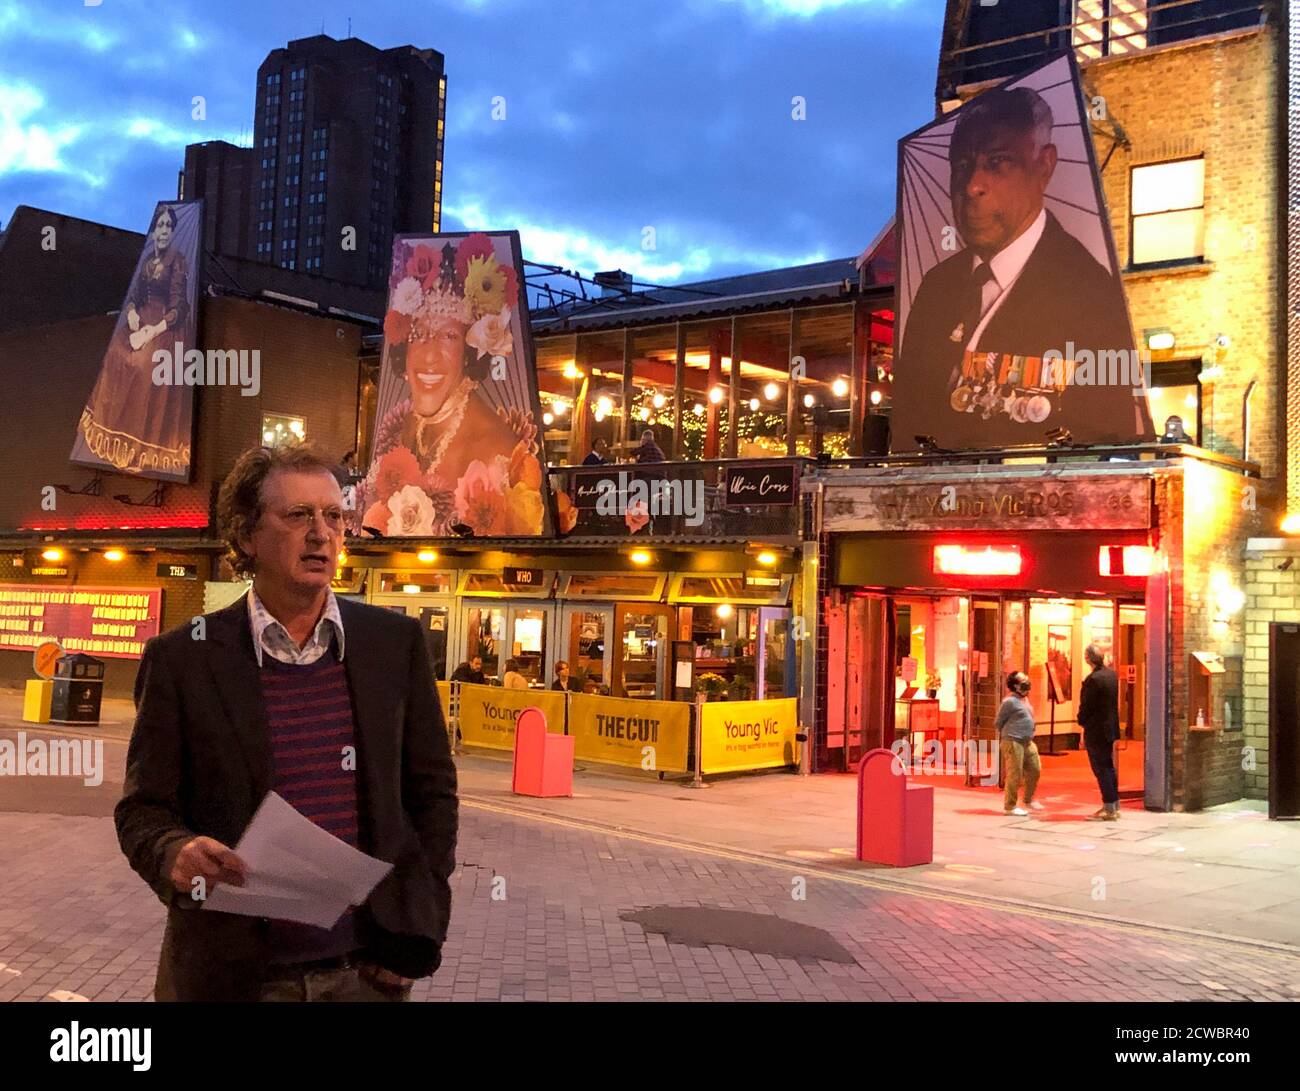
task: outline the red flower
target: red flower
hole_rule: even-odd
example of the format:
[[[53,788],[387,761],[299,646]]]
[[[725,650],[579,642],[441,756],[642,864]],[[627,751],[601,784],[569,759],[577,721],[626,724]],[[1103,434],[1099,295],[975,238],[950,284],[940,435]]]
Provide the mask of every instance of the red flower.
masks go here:
[[[423,486],[423,478],[416,456],[407,448],[399,447],[388,452],[380,460],[375,477],[375,494],[377,503],[385,503],[395,492],[407,485]]]
[[[500,267],[505,276],[505,297],[507,305],[513,308],[517,306],[518,298],[518,287],[517,276],[513,264]]]
[[[458,277],[463,284],[466,277],[471,259],[494,256],[494,248],[490,238],[485,233],[474,233],[463,239],[457,247],[456,256],[456,267]]]
[[[407,341],[411,328],[412,322],[410,317],[394,310],[389,310],[385,316],[384,325],[384,339],[391,344],[401,343]]]
[[[415,247],[413,252],[406,264],[406,274],[419,280],[423,288],[427,291],[436,284],[440,267],[440,262],[437,252],[428,245],[420,244]]]

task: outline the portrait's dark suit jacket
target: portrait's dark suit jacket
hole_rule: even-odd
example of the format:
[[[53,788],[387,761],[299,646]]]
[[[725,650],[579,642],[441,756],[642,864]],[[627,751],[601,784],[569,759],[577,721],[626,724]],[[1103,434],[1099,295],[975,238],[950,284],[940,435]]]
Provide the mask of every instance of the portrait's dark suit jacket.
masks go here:
[[[979,412],[957,412],[950,406],[950,375],[960,363],[973,329],[968,322],[959,341],[951,339],[970,297],[972,253],[964,249],[927,272],[907,313],[896,369],[891,428],[893,450],[915,450],[915,434],[933,435],[941,447],[959,449],[1042,442],[1046,430],[1065,424],[1079,442],[1131,441],[1139,424],[1144,435],[1151,431],[1144,398],[1134,398],[1131,386],[1072,386],[1066,389],[1059,407],[1042,423],[1018,423],[1002,412],[985,421]],[[1068,342],[1091,351],[1134,348],[1121,285],[1049,211],[1041,237],[1014,284],[975,344],[977,350],[1041,358],[1049,348],[1065,354]]]
[[[137,715],[128,753],[123,797],[114,814],[122,852],[168,908],[155,992],[157,1000],[256,1000],[268,956],[268,920],[206,910],[172,885],[168,874],[183,844],[201,834],[234,848],[273,782],[271,747],[245,597],[229,607],[205,616],[206,638],[195,640],[189,624],[148,641],[135,687]],[[436,971],[448,924],[458,818],[455,768],[419,622],[383,609],[341,599],[338,603],[345,634],[344,665],[351,695],[357,752],[357,795],[360,849],[395,866],[357,912],[357,928],[367,958],[400,975],[420,978]]]
[[[1118,711],[1118,677],[1113,669],[1103,666],[1093,671],[1084,680],[1081,686],[1077,718],[1078,723],[1084,727],[1085,745],[1092,748],[1103,748],[1119,740],[1120,734]]]

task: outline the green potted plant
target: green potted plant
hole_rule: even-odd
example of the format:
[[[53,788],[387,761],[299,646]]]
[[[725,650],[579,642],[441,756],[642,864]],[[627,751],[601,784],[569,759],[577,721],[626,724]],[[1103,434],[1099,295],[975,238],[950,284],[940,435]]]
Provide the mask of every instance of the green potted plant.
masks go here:
[[[727,692],[727,681],[720,675],[713,672],[703,672],[696,677],[695,684],[695,692],[704,696],[706,700],[716,700]]]

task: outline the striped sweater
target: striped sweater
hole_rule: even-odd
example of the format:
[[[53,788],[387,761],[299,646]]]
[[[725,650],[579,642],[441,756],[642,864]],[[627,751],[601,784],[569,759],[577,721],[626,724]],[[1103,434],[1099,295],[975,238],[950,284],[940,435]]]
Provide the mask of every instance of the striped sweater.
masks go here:
[[[312,822],[355,848],[359,844],[354,722],[345,668],[332,649],[311,665],[291,665],[265,655],[261,672],[262,691],[272,753],[274,790]],[[295,922],[273,921],[273,960],[278,963],[312,961],[348,953],[358,948],[353,910],[348,910],[333,929],[326,930]],[[353,760],[345,762],[345,754],[351,753]]]

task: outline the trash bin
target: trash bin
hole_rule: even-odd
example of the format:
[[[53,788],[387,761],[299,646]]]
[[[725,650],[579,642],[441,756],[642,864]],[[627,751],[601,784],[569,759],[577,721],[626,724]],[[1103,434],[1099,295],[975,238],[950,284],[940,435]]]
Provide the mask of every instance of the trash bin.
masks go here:
[[[76,653],[60,657],[56,662],[50,713],[50,722],[98,724],[100,719],[105,661],[84,654]]]

